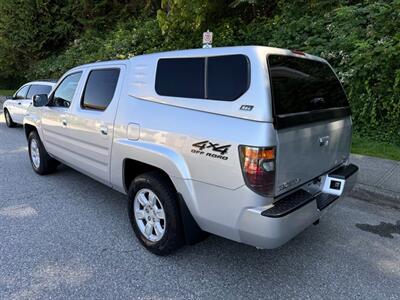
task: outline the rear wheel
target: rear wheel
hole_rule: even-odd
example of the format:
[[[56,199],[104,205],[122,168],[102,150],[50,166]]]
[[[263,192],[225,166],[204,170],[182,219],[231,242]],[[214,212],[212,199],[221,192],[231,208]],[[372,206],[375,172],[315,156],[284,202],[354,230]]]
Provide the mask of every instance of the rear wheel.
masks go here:
[[[13,121],[11,116],[7,109],[5,109],[4,112],[5,119],[6,121],[6,125],[10,128],[15,127],[17,124],[14,122]]]
[[[177,194],[174,188],[166,177],[157,172],[151,172],[140,175],[134,179],[130,187],[128,195],[129,199],[128,204],[128,211],[132,227],[138,239],[148,250],[157,255],[167,255],[179,249],[184,243],[184,238],[178,206]]]
[[[41,175],[49,174],[55,172],[58,164],[59,163],[48,154],[43,145],[37,132],[33,131],[29,134],[28,141],[29,155],[32,166],[35,172]]]

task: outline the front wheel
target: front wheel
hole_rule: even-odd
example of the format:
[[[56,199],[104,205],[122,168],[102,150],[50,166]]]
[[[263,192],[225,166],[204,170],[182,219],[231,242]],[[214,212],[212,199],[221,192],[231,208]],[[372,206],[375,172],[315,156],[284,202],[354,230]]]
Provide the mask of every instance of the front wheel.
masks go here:
[[[43,145],[37,132],[33,131],[29,134],[28,141],[28,147],[30,160],[33,168],[35,172],[41,175],[49,174],[54,172],[57,168],[58,162],[49,155],[45,149]]]
[[[167,177],[157,172],[150,172],[140,175],[134,179],[130,187],[128,195],[129,199],[128,204],[128,211],[132,227],[138,239],[148,250],[157,255],[168,255],[182,247],[184,243],[184,239],[178,206],[177,193]]]
[[[12,127],[16,127],[17,124],[13,121],[11,116],[8,110],[6,108],[4,111],[4,114],[6,122],[7,127],[12,128]]]

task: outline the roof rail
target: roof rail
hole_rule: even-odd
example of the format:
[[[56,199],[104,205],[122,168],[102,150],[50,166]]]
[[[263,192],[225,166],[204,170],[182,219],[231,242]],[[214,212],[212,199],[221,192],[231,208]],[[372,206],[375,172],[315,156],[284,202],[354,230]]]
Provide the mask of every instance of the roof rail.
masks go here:
[[[34,80],[37,81],[49,82],[56,83],[57,81],[57,79],[37,79],[39,80]]]

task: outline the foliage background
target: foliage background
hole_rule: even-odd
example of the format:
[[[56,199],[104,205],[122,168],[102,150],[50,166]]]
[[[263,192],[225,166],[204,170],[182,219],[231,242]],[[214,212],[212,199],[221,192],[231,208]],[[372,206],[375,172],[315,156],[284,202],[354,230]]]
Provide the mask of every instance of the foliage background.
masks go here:
[[[57,78],[68,69],[79,64],[108,59],[122,59],[149,52],[201,47],[201,33],[208,29],[214,32],[214,46],[225,46],[255,44],[302,50],[325,58],[333,65],[344,85],[350,101],[353,113],[354,127],[358,135],[377,140],[390,141],[400,145],[400,0],[357,1],[353,0],[304,0],[294,1],[272,0],[268,1],[246,0],[27,0],[0,0],[0,88],[15,88],[22,82],[39,78]]]

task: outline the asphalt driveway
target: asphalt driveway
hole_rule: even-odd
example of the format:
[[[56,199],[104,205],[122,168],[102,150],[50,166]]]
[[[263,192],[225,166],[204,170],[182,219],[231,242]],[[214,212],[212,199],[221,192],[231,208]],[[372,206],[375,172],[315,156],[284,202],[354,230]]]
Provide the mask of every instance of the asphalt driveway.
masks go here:
[[[182,299],[199,298],[257,298],[392,299],[400,299],[400,211],[371,204],[351,198],[346,198],[323,218],[318,226],[312,226],[288,244],[276,250],[260,250],[214,236],[199,244],[184,248],[175,255],[162,258],[149,254],[135,239],[130,226],[126,210],[126,197],[67,167],[61,167],[58,172],[52,175],[41,177],[32,172],[28,157],[26,143],[22,128],[8,129],[1,115],[0,120],[0,299],[77,299],[178,298]]]

